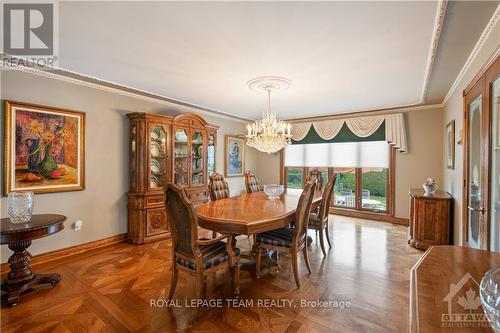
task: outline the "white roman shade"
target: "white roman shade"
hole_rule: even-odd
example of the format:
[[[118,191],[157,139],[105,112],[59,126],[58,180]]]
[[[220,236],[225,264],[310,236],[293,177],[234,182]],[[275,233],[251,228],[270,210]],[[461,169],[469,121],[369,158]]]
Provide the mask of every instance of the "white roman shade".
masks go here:
[[[293,123],[291,128],[292,138],[295,141],[302,141],[307,135],[312,126],[318,135],[324,140],[331,140],[338,134],[345,123],[351,132],[358,137],[362,138],[366,138],[375,133],[380,126],[385,123],[385,140],[392,146],[401,152],[407,152],[407,147],[406,128],[402,112],[394,114],[357,117],[342,119],[323,120],[319,121],[298,123]]]
[[[390,156],[390,145],[385,141],[372,141],[368,142],[325,143],[313,144],[296,144],[290,145],[285,148],[285,159],[284,163],[285,167],[366,167],[388,168]]]

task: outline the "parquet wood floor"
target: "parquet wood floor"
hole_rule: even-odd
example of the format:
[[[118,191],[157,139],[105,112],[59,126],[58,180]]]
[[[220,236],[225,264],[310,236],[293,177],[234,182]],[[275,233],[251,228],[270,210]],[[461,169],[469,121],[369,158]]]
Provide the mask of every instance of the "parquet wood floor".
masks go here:
[[[302,289],[296,289],[288,254],[284,253],[280,256],[282,271],[276,276],[268,275],[256,280],[254,267],[249,261],[243,262],[240,281],[240,302],[254,302],[252,307],[227,306],[226,299],[232,299],[230,273],[220,272],[208,279],[207,292],[208,299],[222,299],[223,307],[202,309],[197,323],[191,327],[190,317],[193,309],[184,307],[184,300],[194,296],[193,280],[181,272],[175,297],[179,300],[179,308],[150,306],[153,299],[158,306],[167,295],[171,274],[171,244],[170,240],[139,246],[121,243],[73,257],[35,266],[36,272],[55,272],[62,276],[61,284],[52,289],[24,295],[20,304],[11,308],[1,307],[1,332],[173,332],[177,331],[210,332],[408,332],[409,270],[424,252],[409,247],[406,241],[407,227],[331,215],[332,248],[324,259],[314,232],[310,233],[315,241],[309,248],[309,256],[313,272],[310,276],[300,256],[299,263],[301,273]],[[351,302],[351,307],[343,309],[333,308],[301,307],[301,300],[342,300]],[[292,301],[291,306],[279,307],[257,302],[268,302],[284,299]],[[250,240],[245,237],[239,237],[238,245],[244,252],[250,249]]]

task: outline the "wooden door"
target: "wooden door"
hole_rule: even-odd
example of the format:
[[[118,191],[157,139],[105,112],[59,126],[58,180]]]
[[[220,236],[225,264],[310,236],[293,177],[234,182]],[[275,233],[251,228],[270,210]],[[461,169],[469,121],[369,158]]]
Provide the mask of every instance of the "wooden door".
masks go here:
[[[496,218],[495,206],[491,201],[492,194],[498,201],[498,186],[500,186],[499,173],[492,169],[492,156],[498,159],[496,152],[498,146],[493,141],[492,131],[498,129],[498,115],[491,111],[498,110],[498,106],[493,105],[492,100],[498,99],[498,87],[500,83],[496,80],[499,74],[499,63],[498,59],[485,71],[464,91],[464,130],[465,134],[464,147],[464,200],[463,233],[465,237],[465,245],[473,248],[484,249],[490,249],[490,232],[492,228],[491,220]],[[499,229],[495,229],[497,234]]]

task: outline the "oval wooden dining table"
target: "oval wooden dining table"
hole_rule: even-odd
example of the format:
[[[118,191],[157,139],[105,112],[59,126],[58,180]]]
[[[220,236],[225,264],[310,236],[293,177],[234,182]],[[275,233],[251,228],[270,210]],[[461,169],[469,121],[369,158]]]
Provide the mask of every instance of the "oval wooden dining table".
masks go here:
[[[255,192],[201,204],[196,209],[198,220],[198,225],[202,228],[215,231],[219,233],[232,236],[230,238],[234,240],[236,235],[251,235],[289,226],[290,222],[294,219],[297,207],[302,191],[301,189],[288,189],[277,199],[269,199],[264,192]],[[266,251],[266,262],[269,272],[274,273],[279,272],[278,255],[277,251]],[[313,200],[313,210],[317,208],[321,202],[322,194],[320,191],[316,191]],[[253,247],[252,254],[259,250]]]
[[[294,219],[297,206],[302,190],[300,189],[288,189],[281,195],[279,199],[269,199],[264,192],[256,192],[232,197],[201,204],[196,208],[199,226],[203,228],[215,231],[224,234],[231,234],[235,235],[240,234],[250,235],[288,226],[290,222]],[[313,209],[320,204],[322,193],[318,191],[314,194],[313,203]]]

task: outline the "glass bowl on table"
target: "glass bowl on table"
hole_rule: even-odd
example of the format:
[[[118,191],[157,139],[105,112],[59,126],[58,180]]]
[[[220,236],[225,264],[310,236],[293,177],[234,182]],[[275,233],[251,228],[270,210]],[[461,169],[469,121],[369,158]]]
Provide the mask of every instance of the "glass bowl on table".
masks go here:
[[[494,268],[486,273],[482,279],[480,285],[480,297],[483,308],[491,325],[493,329],[496,333],[500,333],[500,268]]]
[[[272,184],[268,184],[270,185],[263,185],[265,194],[268,196],[268,199],[277,199],[281,196],[280,195],[284,193],[284,185]]]
[[[32,216],[34,196],[34,192],[10,192],[8,195],[8,214],[10,219],[12,223],[26,223],[30,221]]]

